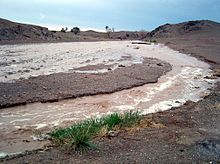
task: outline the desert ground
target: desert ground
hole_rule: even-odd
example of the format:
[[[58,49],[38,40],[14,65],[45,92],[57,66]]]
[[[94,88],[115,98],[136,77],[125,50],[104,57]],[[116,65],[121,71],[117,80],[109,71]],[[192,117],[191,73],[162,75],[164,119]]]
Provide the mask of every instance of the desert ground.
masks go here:
[[[171,34],[167,37],[156,35],[154,30],[145,40],[156,40],[158,43],[140,44],[131,44],[135,41],[106,41],[96,42],[54,43],[10,45],[0,46],[1,60],[0,70],[1,68],[0,87],[1,93],[0,126],[1,136],[0,147],[1,163],[8,163],[142,163],[150,162],[157,163],[211,163],[219,163],[220,155],[219,96],[219,39],[215,28],[211,32],[201,33],[193,31],[193,35],[176,35],[175,27],[169,25],[170,31],[166,29],[169,33],[175,33],[174,38]],[[49,140],[39,141],[36,134],[46,133],[57,127],[65,127],[83,119],[98,117],[115,112],[122,113],[129,110],[139,110],[144,116],[144,124],[129,131],[121,131],[117,136],[99,138],[94,141],[98,149],[89,151],[83,154],[73,151],[64,150],[59,147],[51,147]],[[180,26],[196,26],[188,23]],[[206,29],[205,23],[201,25]],[[190,45],[188,40],[191,36]],[[200,27],[201,23],[195,25]]]

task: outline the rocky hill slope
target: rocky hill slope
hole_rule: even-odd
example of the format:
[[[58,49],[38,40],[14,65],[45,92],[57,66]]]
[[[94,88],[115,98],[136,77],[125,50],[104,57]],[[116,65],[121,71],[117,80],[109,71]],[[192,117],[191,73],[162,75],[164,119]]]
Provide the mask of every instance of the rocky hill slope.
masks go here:
[[[6,43],[15,41],[22,42],[26,42],[33,41],[31,42],[44,41],[53,41],[58,39],[54,34],[47,29],[48,28],[32,25],[30,25],[12,22],[8,20],[2,19],[0,17],[0,43],[2,42]]]
[[[200,20],[196,21],[192,21],[176,24],[167,24],[160,26],[148,34],[151,37],[157,38],[166,37],[175,37],[183,35],[199,34],[204,33],[215,32],[220,30],[220,23],[215,22],[208,20]]]
[[[196,21],[192,21],[176,24],[167,24],[160,26],[148,34],[148,36],[144,39],[147,40],[154,40],[158,42],[163,43],[168,46],[174,49],[187,54],[190,54],[208,62],[215,68],[220,68],[220,60],[219,56],[220,52],[220,23],[215,22],[208,20],[198,20]]]

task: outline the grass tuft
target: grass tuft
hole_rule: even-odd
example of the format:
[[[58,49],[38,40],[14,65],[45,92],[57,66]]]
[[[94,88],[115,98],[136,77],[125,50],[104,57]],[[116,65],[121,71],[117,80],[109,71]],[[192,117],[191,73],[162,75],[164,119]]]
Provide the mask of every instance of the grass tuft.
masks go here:
[[[115,114],[112,114],[103,118],[102,121],[102,126],[106,126],[108,130],[113,130],[113,129],[116,125],[120,125],[122,121],[122,117],[117,113],[113,113]]]
[[[60,128],[53,131],[49,134],[51,136],[52,140],[55,144],[64,146],[68,148],[73,148],[76,150],[85,151],[91,148],[92,148],[96,147],[92,144],[92,139],[93,139],[98,136],[103,136],[107,134],[109,130],[114,130],[117,128],[121,129],[127,127],[131,127],[135,125],[140,123],[141,117],[138,112],[134,112],[130,111],[122,115],[116,113],[103,117],[99,119],[92,119],[86,120],[80,123],[75,124],[70,127],[66,128]]]

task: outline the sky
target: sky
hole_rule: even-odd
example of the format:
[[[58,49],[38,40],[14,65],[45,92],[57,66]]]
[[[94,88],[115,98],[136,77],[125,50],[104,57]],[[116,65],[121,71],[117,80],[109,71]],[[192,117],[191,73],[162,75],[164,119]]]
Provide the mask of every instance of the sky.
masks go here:
[[[39,25],[47,27],[52,30],[59,30],[63,27],[67,27],[71,28],[76,26],[83,30],[91,29],[99,31],[104,31],[106,26],[113,28],[117,31],[122,30],[127,30],[136,31],[143,30],[150,31],[160,25],[167,23],[173,24],[191,20],[207,19],[220,22],[220,0],[0,0],[0,17],[14,21],[23,23],[27,23]]]

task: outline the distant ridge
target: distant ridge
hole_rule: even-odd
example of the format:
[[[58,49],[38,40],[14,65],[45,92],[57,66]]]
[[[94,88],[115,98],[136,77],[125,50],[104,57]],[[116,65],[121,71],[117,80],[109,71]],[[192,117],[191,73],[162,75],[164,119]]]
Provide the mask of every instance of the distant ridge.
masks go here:
[[[175,37],[183,35],[194,34],[206,32],[212,32],[218,30],[220,30],[220,23],[208,20],[198,20],[194,21],[190,21],[177,24],[166,24],[158,27],[147,35],[150,37],[158,38]]]
[[[118,40],[138,40],[143,39],[147,36],[148,32],[144,31],[125,31],[111,32],[111,34],[109,34],[105,32],[99,32],[90,30],[88,31],[82,31],[79,33],[77,35],[69,31],[65,32],[57,31],[49,31],[48,28],[43,27],[34,25],[24,24],[14,22],[4,19],[0,19],[0,44],[10,44],[31,43],[53,42],[78,42],[97,41]]]

